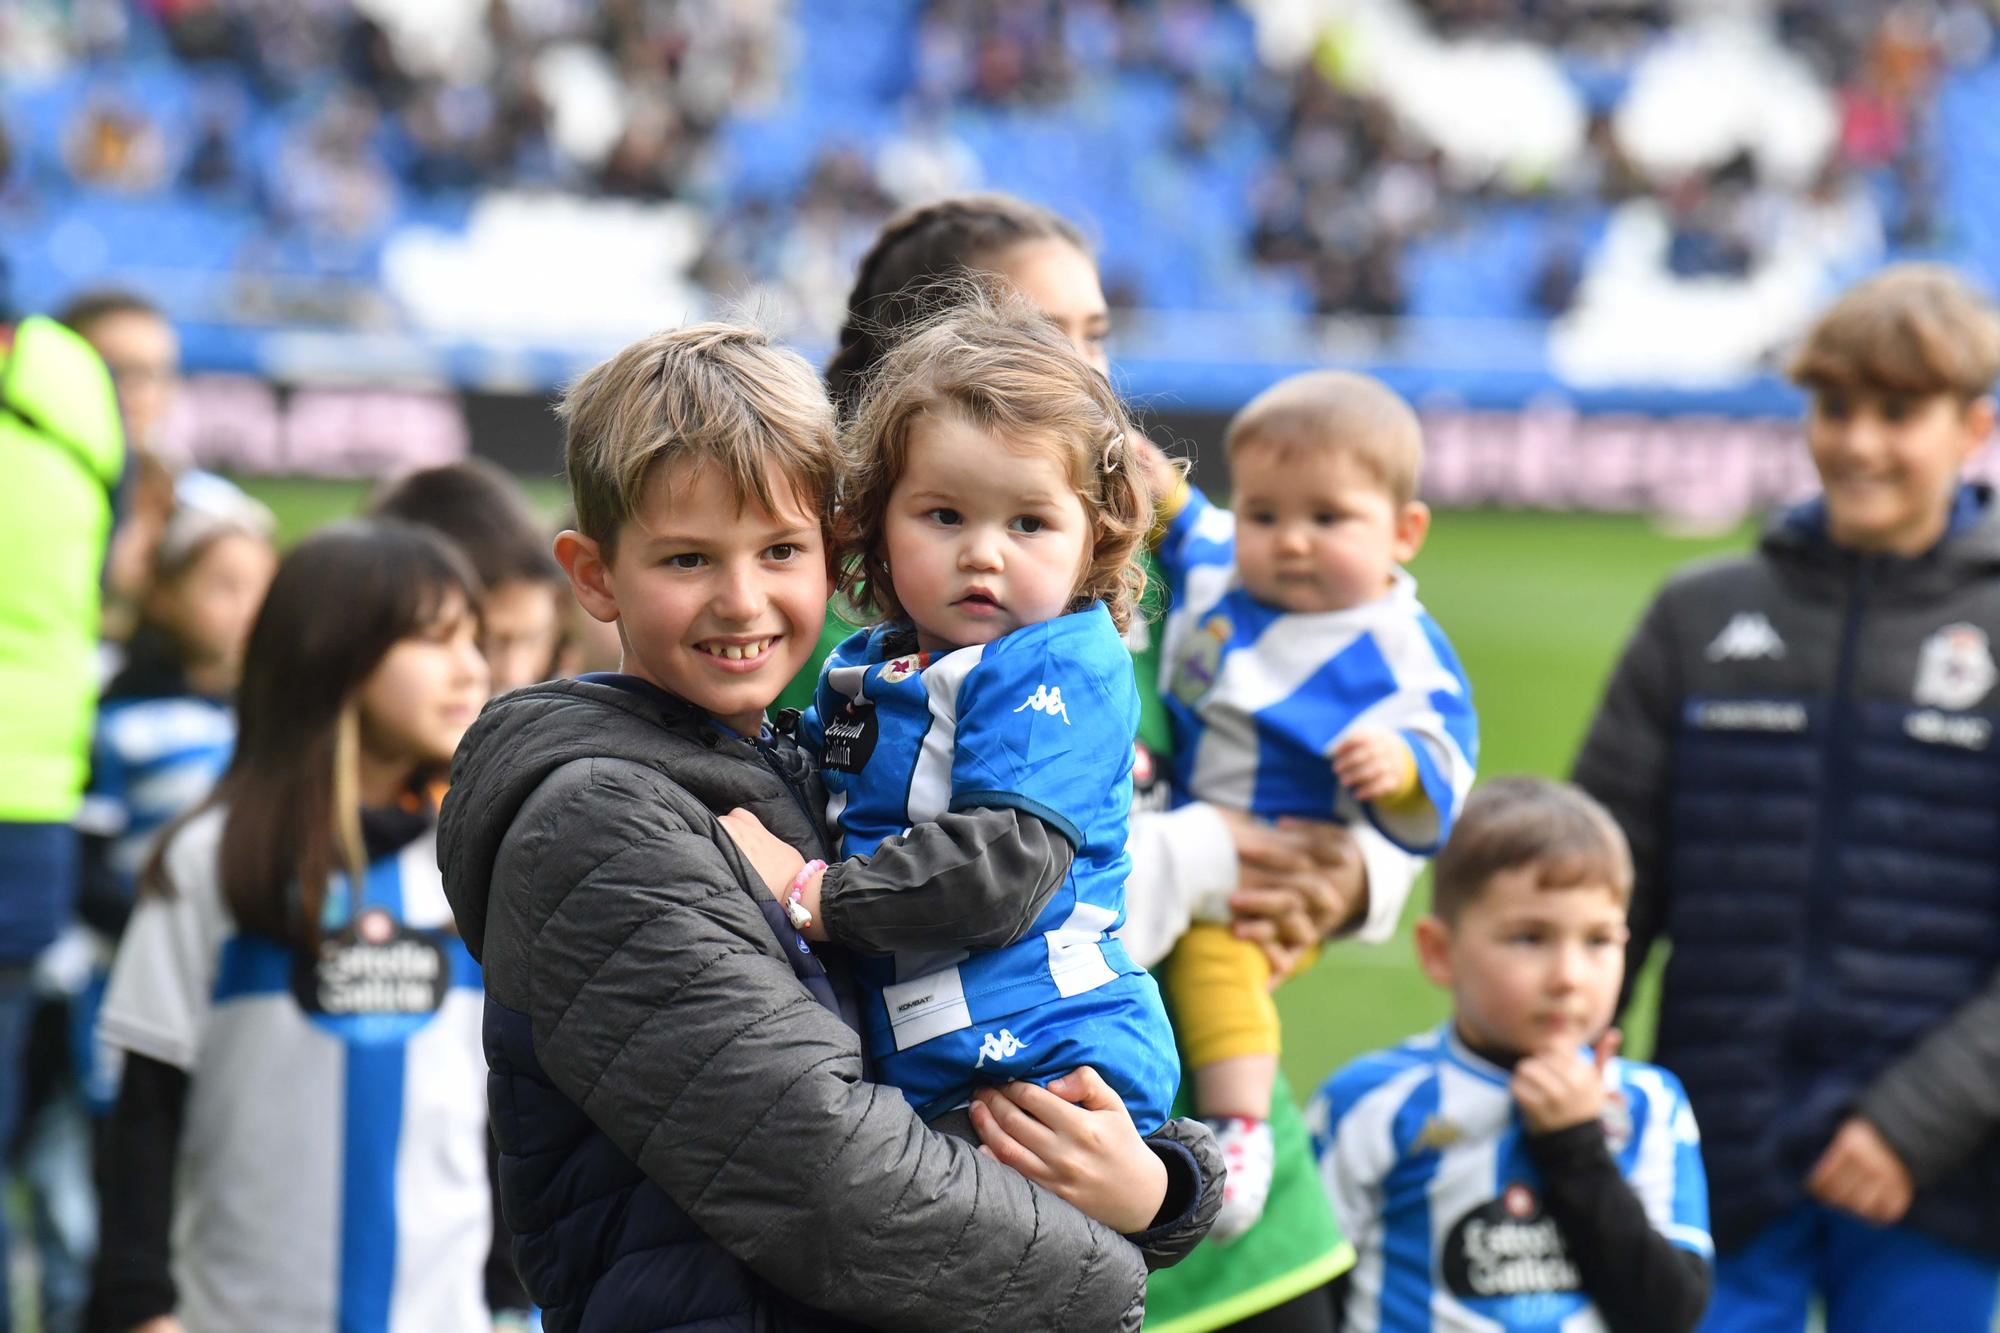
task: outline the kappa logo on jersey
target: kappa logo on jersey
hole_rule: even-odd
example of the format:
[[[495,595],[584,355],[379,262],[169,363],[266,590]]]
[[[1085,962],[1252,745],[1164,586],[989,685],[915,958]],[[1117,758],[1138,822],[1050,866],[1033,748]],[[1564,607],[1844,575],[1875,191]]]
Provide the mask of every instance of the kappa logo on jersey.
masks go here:
[[[1052,687],[1045,684],[1038,684],[1033,694],[1012,712],[1017,714],[1023,711],[1032,710],[1049,716],[1060,716],[1066,725],[1071,724],[1059,687]]]
[[[1460,1141],[1465,1134],[1459,1125],[1441,1116],[1433,1115],[1426,1120],[1412,1144],[1412,1151],[1434,1150],[1441,1151]]]
[[[1784,659],[1787,647],[1766,616],[1760,612],[1740,612],[1735,615],[1708,646],[1705,655],[1710,662],[1773,660]]]
[[[989,1058],[997,1062],[1013,1058],[1028,1047],[1005,1028],[996,1033],[987,1033],[983,1036],[978,1058],[974,1068],[982,1068]]]
[[[2000,679],[2000,668],[1996,668],[1987,633],[1975,625],[1961,622],[1943,627],[1927,638],[1920,649],[1913,699],[1919,704],[1947,710],[1965,710],[1980,702]]]
[[[930,664],[931,656],[927,653],[920,653],[894,659],[885,664],[880,674],[880,681],[885,685],[898,683],[920,672]]]

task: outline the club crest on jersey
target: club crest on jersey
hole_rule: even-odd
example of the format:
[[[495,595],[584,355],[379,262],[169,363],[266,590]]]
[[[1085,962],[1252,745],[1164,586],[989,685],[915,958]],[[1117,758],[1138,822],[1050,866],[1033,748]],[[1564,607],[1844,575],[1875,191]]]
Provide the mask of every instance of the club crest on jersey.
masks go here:
[[[929,665],[931,660],[930,654],[923,652],[893,659],[886,663],[881,671],[879,679],[885,685],[898,683],[919,673]]]
[[[1170,685],[1172,695],[1188,707],[1196,707],[1216,683],[1224,650],[1233,632],[1233,624],[1226,615],[1215,614],[1201,624],[1174,664]]]
[[[1607,1095],[1600,1117],[1600,1123],[1605,1134],[1607,1151],[1614,1156],[1622,1152],[1630,1145],[1633,1135],[1633,1121],[1629,1105],[1623,1093],[1617,1090],[1610,1090]]]
[[[1981,702],[2000,678],[2000,668],[1996,668],[1987,633],[1977,626],[1962,622],[1945,626],[1926,639],[1920,649],[1913,698],[1917,704],[1948,710],[1966,710]]]

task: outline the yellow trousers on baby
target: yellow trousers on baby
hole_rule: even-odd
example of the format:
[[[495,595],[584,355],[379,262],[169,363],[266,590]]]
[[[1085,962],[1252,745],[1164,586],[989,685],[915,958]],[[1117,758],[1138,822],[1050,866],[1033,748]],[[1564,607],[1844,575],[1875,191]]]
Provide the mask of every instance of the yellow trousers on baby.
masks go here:
[[[1174,947],[1164,976],[1175,1028],[1189,1067],[1201,1068],[1223,1060],[1250,1055],[1278,1056],[1280,1049],[1279,1017],[1270,992],[1270,964],[1261,947],[1235,937],[1226,925],[1200,923],[1191,926]]]

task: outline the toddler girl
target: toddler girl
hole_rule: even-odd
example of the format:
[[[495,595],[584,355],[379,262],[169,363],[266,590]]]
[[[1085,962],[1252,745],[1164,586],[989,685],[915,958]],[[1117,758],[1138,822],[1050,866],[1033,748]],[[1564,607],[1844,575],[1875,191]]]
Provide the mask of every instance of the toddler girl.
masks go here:
[[[991,811],[993,821],[964,855],[1003,862],[1021,894],[1018,932],[998,948],[968,952],[941,900],[933,947],[864,960],[866,1039],[880,1071],[929,1120],[967,1106],[976,1086],[1016,1079],[1045,1082],[1081,1064],[1093,1065],[1122,1099],[1142,1134],[1163,1126],[1179,1077],[1173,1041],[1154,983],[1110,934],[1122,922],[1137,694],[1122,636],[1142,580],[1132,559],[1150,518],[1131,425],[1110,386],[1044,318],[975,299],[913,335],[885,358],[847,432],[852,484],[842,496],[837,552],[845,595],[875,626],[852,635],[828,659],[802,735],[820,754],[843,853],[863,856],[950,812]],[[816,885],[808,879],[796,896],[808,912]]]

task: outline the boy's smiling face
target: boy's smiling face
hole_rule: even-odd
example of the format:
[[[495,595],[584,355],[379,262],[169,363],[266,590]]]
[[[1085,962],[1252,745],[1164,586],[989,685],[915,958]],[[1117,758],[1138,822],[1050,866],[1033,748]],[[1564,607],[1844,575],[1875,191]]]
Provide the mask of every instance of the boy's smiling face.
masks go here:
[[[585,609],[601,621],[617,620],[623,646],[622,669],[694,704],[742,735],[757,734],[764,711],[811,656],[822,628],[830,585],[819,515],[773,469],[767,487],[778,500],[778,513],[735,491],[721,468],[695,463],[657,467],[646,482],[638,511],[623,524],[608,562],[597,543],[573,531],[558,539],[557,552]]]
[[[1830,537],[1851,550],[1907,556],[1921,555],[1943,537],[1961,468],[1990,432],[1994,421],[1993,401],[1986,397],[1967,403],[1949,393],[1915,395],[1827,384],[1814,390],[1806,421],[1807,442],[1824,490]]]

